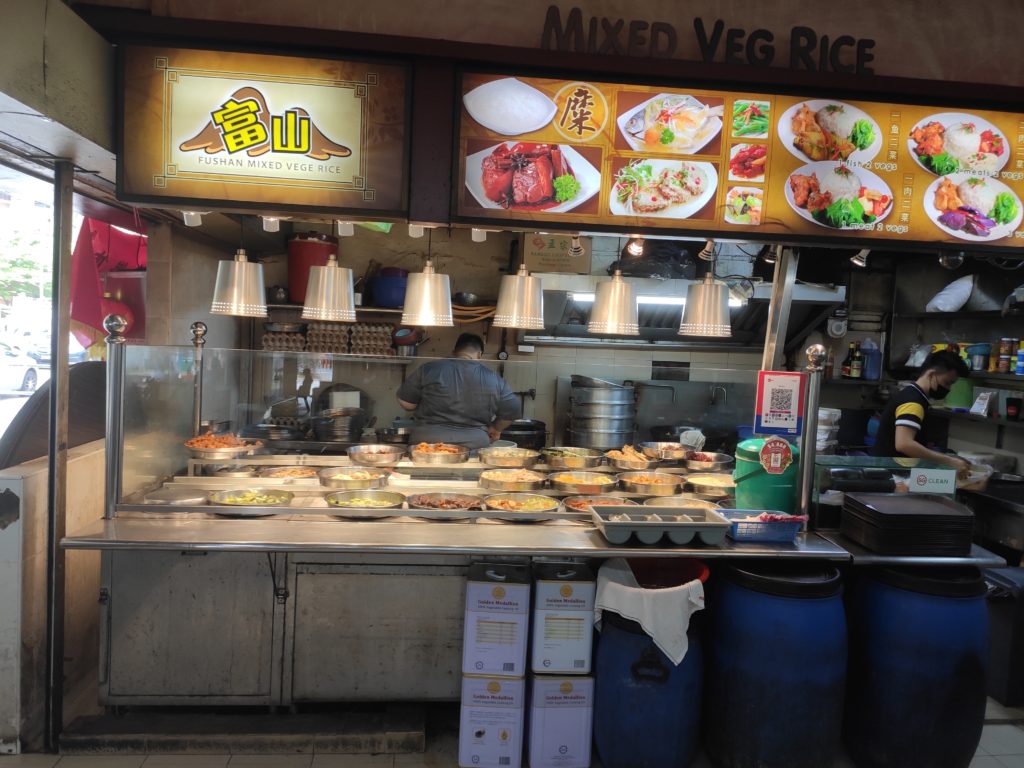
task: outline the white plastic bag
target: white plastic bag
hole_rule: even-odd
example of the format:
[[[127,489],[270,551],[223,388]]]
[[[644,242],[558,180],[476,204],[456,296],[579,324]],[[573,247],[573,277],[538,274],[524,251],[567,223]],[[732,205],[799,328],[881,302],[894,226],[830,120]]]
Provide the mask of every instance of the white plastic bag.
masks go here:
[[[975,275],[969,275],[960,278],[950,283],[931,299],[927,304],[925,308],[927,312],[954,312],[960,310],[968,301],[972,292],[976,277]]]

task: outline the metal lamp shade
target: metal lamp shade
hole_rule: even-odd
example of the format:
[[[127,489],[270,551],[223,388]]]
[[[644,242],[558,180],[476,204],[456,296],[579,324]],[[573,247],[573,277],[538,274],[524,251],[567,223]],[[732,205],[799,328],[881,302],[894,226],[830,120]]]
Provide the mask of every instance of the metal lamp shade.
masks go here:
[[[694,284],[688,288],[686,302],[678,334],[711,337],[731,337],[731,326],[728,302],[729,294],[728,285],[718,281],[709,273],[702,283]]]
[[[245,250],[239,248],[233,261],[222,261],[218,266],[214,295],[211,305],[211,314],[254,317],[267,317],[267,310],[265,296],[263,268],[260,263],[247,262]]]
[[[600,283],[596,286],[596,292],[588,326],[588,332],[600,334],[639,335],[637,299],[634,287],[622,279],[621,272],[617,270],[611,280]]]
[[[454,325],[452,313],[449,275],[436,274],[431,260],[427,262],[422,273],[413,273],[408,276],[404,307],[401,321],[402,325],[419,326],[450,327]]]
[[[543,292],[540,278],[530,276],[525,265],[521,265],[516,275],[504,276],[501,281],[493,325],[499,327],[535,330],[544,328],[543,309]]]
[[[331,253],[326,265],[321,267],[315,266],[310,268],[305,301],[302,313],[302,319],[342,322],[355,322],[356,318],[353,274],[351,269],[338,266],[336,256]]]

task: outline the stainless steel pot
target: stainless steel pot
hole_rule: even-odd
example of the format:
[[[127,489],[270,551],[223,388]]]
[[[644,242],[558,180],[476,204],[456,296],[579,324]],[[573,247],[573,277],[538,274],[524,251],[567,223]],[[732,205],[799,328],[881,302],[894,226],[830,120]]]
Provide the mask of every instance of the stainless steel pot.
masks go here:
[[[575,374],[571,376],[571,385],[574,389],[578,387],[593,388],[602,388],[611,389],[620,388],[623,386],[616,383],[598,378],[591,377],[583,375]]]
[[[571,397],[574,406],[578,405],[601,404],[634,404],[634,389],[630,387],[608,388],[599,388],[577,387],[572,390]]]
[[[545,446],[547,435],[545,423],[539,420],[522,419],[514,421],[501,432],[501,438],[513,442],[517,447],[538,450]]]
[[[598,418],[579,418],[574,412],[570,420],[571,430],[582,432],[609,431],[622,432],[633,432],[635,425],[635,418],[632,414],[621,418],[602,417]]]
[[[603,450],[608,450],[621,447],[626,444],[632,444],[635,432],[631,429],[623,431],[595,430],[578,431],[569,429],[569,441],[572,446],[584,448],[593,448]]]
[[[589,419],[608,418],[612,419],[633,418],[636,413],[635,404],[631,403],[590,403],[584,404],[572,403],[571,414],[573,418]]]

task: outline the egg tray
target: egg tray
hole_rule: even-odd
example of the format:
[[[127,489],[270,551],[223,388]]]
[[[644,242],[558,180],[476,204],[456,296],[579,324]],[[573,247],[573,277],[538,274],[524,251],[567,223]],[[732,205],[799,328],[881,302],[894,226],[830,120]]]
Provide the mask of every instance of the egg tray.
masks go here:
[[[730,521],[714,510],[625,506],[596,505],[591,508],[592,520],[597,528],[610,544],[619,545],[630,543],[634,537],[640,544],[656,544],[665,539],[672,545],[687,545],[697,538],[706,545],[715,546],[721,545],[731,527]],[[658,521],[649,521],[641,518],[653,512],[664,519]],[[668,520],[668,516],[681,515],[689,516],[689,521]],[[615,515],[628,515],[631,520],[610,520]]]

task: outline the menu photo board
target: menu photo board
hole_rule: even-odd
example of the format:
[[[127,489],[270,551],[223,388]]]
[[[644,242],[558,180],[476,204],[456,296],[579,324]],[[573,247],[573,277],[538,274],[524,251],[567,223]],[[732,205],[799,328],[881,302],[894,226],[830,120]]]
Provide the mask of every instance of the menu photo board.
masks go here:
[[[581,229],[606,229],[622,232],[667,229],[719,234],[724,237],[785,241],[884,240],[887,245],[945,245],[1006,250],[1024,248],[1024,114],[772,94],[463,73],[455,213],[462,220],[516,221],[531,226],[557,222]]]
[[[155,205],[216,209],[315,210],[398,217],[406,211],[408,150],[408,71],[400,64],[149,46],[127,46],[120,51],[119,72],[121,82],[117,198]]]

